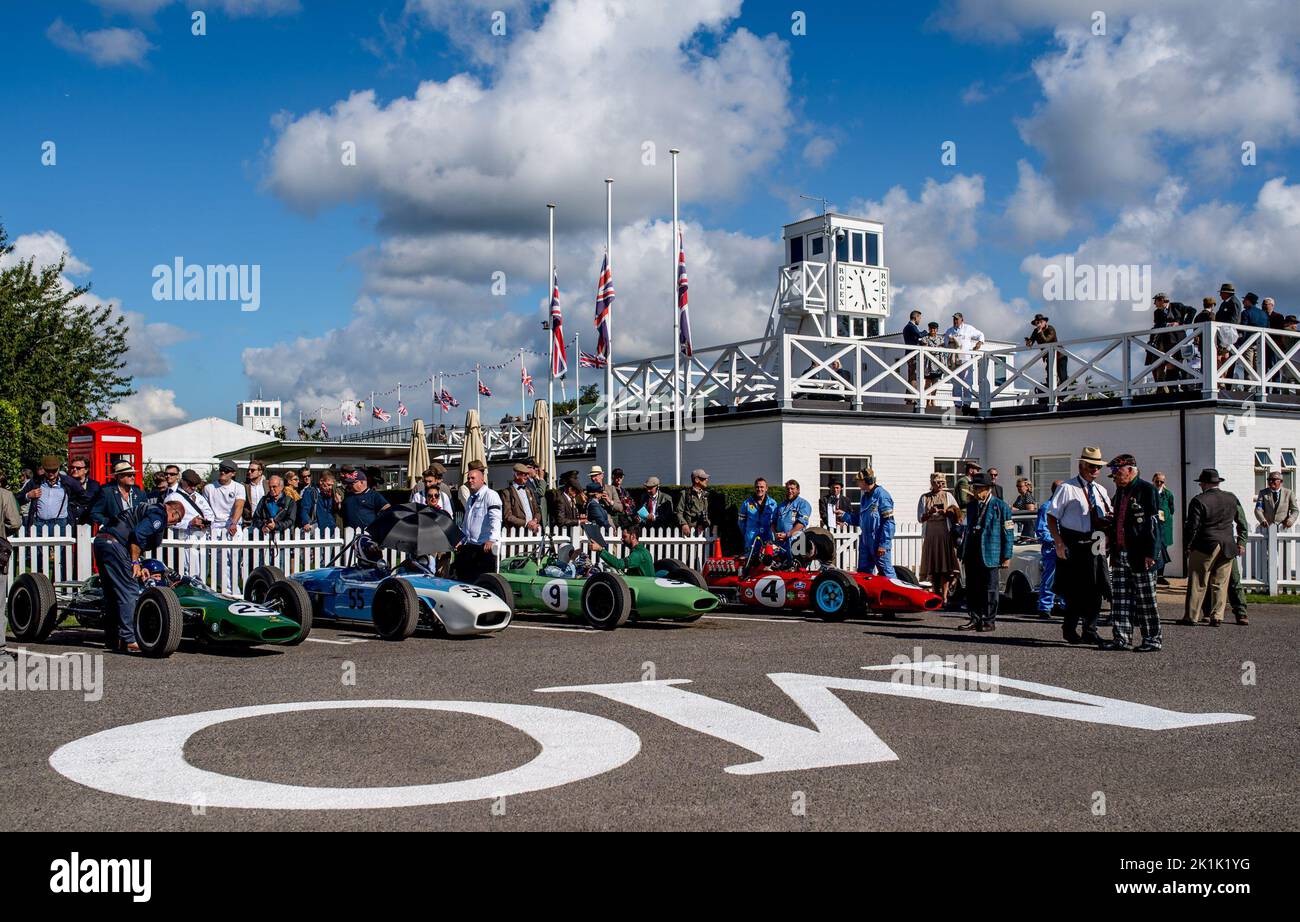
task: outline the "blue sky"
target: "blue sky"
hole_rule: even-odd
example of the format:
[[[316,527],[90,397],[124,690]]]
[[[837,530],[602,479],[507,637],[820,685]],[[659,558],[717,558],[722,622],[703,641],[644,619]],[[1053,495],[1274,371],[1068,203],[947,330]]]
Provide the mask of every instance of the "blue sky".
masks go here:
[[[1157,286],[1190,303],[1227,276],[1300,311],[1294,254],[1300,235],[1297,157],[1297,28],[1282,2],[1228,12],[1200,0],[1111,3],[1105,35],[1092,35],[1091,2],[996,0],[862,4],[803,2],[808,34],[792,35],[791,4],[710,0],[683,6],[571,0],[556,4],[430,0],[363,4],[285,0],[218,0],[205,4],[207,35],[191,35],[191,5],[167,0],[7,4],[0,45],[11,81],[0,119],[0,218],[25,255],[67,247],[96,297],[118,303],[134,325],[131,362],[140,394],[119,411],[147,429],[209,414],[231,418],[234,402],[258,390],[310,409],[441,371],[500,361],[520,346],[545,349],[537,322],[544,285],[545,199],[559,200],[557,253],[568,326],[587,333],[600,246],[604,174],[616,176],[615,270],[620,357],[669,349],[667,147],[681,145],[694,322],[704,344],[759,335],[775,283],[779,226],[806,213],[798,192],[824,194],[843,210],[884,219],[897,318],[914,305],[933,317],[961,308],[991,335],[1023,336],[1022,323],[1043,305],[1035,283],[1044,265],[1064,259],[1153,264]],[[151,268],[179,256],[188,262],[260,264],[262,309],[248,314],[232,303],[153,301]],[[1137,325],[1125,305],[1053,305],[1066,332]],[[502,398],[485,411],[517,410],[517,368],[489,379]],[[348,173],[334,163],[333,145],[346,136],[357,141],[363,163]],[[487,294],[494,266],[512,280],[505,299]],[[940,144],[956,141],[957,164],[940,164]],[[506,11],[507,35],[490,34],[495,9]],[[1255,165],[1239,163],[1243,140],[1258,145]],[[57,144],[57,165],[41,165],[43,142]],[[660,152],[650,168],[639,161],[645,139]]]

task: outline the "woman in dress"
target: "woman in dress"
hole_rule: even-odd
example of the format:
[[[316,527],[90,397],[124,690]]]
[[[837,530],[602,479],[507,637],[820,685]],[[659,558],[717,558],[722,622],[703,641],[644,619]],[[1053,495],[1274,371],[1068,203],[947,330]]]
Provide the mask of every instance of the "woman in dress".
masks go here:
[[[918,521],[923,525],[922,536],[923,540],[919,570],[920,579],[929,578],[932,591],[943,599],[944,607],[948,605],[949,590],[961,568],[955,547],[954,530],[963,515],[952,493],[948,491],[944,474],[934,473],[931,477],[931,490],[920,497],[918,505]]]

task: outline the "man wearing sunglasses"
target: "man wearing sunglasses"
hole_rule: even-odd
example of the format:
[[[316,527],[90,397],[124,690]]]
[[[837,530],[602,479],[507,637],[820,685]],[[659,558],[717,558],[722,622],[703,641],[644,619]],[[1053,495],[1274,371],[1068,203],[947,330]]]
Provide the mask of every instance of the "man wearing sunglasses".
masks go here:
[[[83,459],[72,459],[69,463],[69,476],[79,484],[84,492],[84,498],[74,500],[70,505],[70,514],[76,524],[89,524],[91,520],[91,512],[98,501],[102,490],[101,484],[89,476],[88,469],[88,462]]]
[[[1047,526],[1053,541],[1057,559],[1055,591],[1066,602],[1062,636],[1070,644],[1088,643],[1100,645],[1102,641],[1096,630],[1105,584],[1109,577],[1107,562],[1105,533],[1112,510],[1106,489],[1095,481],[1106,463],[1099,447],[1089,446],[1084,448],[1079,459],[1077,476],[1062,483],[1050,502],[1047,518]]]

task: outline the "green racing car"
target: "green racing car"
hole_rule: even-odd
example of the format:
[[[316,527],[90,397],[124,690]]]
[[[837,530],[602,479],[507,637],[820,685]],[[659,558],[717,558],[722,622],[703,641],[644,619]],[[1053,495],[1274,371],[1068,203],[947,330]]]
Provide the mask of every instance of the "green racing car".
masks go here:
[[[181,576],[155,560],[145,561],[147,577],[134,611],[138,644],[144,657],[166,658],[176,651],[183,638],[225,646],[298,645],[311,631],[312,611],[310,598],[301,584],[283,579],[268,587],[265,598],[258,604],[217,593],[195,577]],[[105,613],[103,589],[97,575],[83,582],[54,584],[44,573],[25,573],[16,578],[8,598],[9,625],[18,641],[44,643],[66,617],[72,617],[80,627],[116,636],[116,619]]]
[[[517,609],[563,614],[584,621],[593,628],[611,630],[631,621],[666,620],[692,623],[719,605],[717,597],[707,590],[702,575],[670,557],[655,561],[655,576],[630,575],[596,568],[583,556],[577,555],[571,545],[565,544],[540,554],[512,556],[501,561],[500,572],[484,574],[475,583],[490,590]]]

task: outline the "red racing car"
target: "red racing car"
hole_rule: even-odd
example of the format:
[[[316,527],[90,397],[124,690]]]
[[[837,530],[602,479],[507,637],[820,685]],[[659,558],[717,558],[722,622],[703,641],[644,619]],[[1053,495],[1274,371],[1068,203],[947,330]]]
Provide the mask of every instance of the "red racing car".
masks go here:
[[[704,577],[708,588],[724,602],[759,608],[812,610],[825,620],[836,621],[869,611],[891,616],[897,613],[935,610],[941,607],[941,598],[919,586],[900,579],[844,571],[826,564],[834,560],[834,540],[830,533],[821,529],[805,529],[792,543],[792,551],[756,541],[748,555],[725,557],[717,553],[705,562]]]

